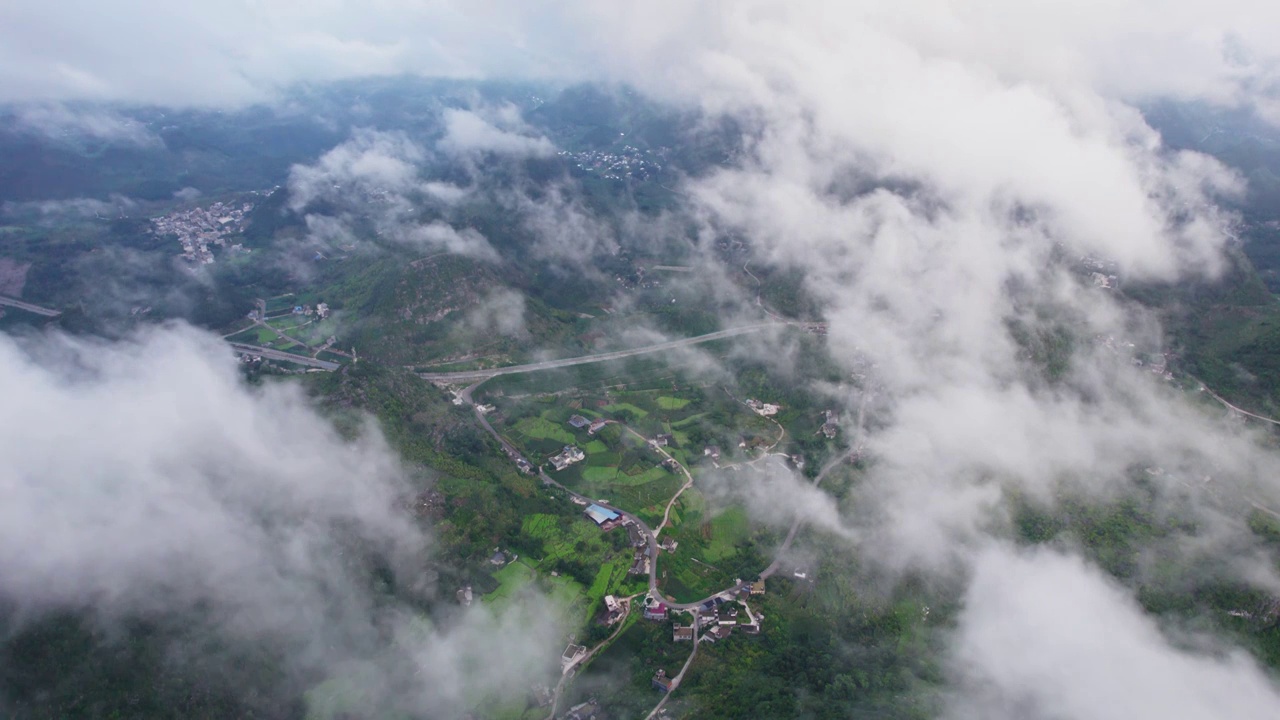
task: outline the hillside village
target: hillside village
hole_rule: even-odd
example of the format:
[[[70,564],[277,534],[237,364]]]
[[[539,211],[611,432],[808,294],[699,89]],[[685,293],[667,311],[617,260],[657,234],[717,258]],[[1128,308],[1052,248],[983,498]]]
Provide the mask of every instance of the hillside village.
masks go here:
[[[592,458],[608,455],[611,444],[627,438],[636,454],[676,478],[693,477],[677,457],[705,459],[705,467],[718,471],[721,452],[717,446],[700,447],[696,454],[687,449],[689,438],[680,432],[666,431],[644,436],[625,423],[585,410],[552,416],[545,413],[536,420],[512,421],[498,403],[472,401],[474,411],[524,474],[537,474],[544,486],[564,492],[568,501],[579,508],[578,522],[587,522],[603,536],[625,533],[605,545],[630,552],[625,576],[646,584],[647,589],[619,594],[603,593],[586,627],[589,637],[598,627],[609,636],[594,645],[572,635],[560,659],[562,677],[568,680],[585,670],[595,655],[608,647],[612,639],[634,623],[665,624],[667,641],[674,647],[718,643],[738,634],[746,638],[761,634],[764,617],[751,607],[751,600],[765,593],[765,579],[727,579],[728,587],[696,601],[683,603],[659,589],[657,581],[669,565],[659,555],[677,559],[682,545],[670,531],[656,533],[649,524],[611,502],[574,491],[581,468],[598,468]],[[649,686],[665,694],[679,686],[683,674],[655,666]],[[524,458],[534,448],[546,445],[551,438],[574,441],[562,445],[538,467]],[[557,717],[592,719],[605,711],[595,700],[573,706]],[[782,410],[781,405],[750,400],[736,405],[770,421]],[[556,694],[537,685],[530,690],[541,706],[556,703]],[[498,568],[514,562],[514,555],[495,550],[490,562]],[[458,603],[470,604],[475,594],[469,585],[458,589]],[[832,425],[838,420],[833,412],[821,416],[822,424]],[[643,412],[639,407],[623,404],[633,416]],[[514,437],[508,437],[493,424],[514,430]],[[681,401],[665,400],[668,407],[683,407]],[[610,427],[609,442],[598,439]],[[469,396],[458,395],[456,402],[468,402]],[[683,489],[678,487],[670,504],[679,497]],[[803,581],[806,574],[797,570],[795,577]]]
[[[212,264],[215,260],[210,244],[226,248],[230,255],[250,253],[242,244],[227,245],[227,238],[243,232],[247,223],[247,214],[254,209],[253,203],[226,203],[219,201],[208,206],[174,211],[152,220],[152,229],[156,234],[176,236],[182,248],[181,257],[193,266]]]

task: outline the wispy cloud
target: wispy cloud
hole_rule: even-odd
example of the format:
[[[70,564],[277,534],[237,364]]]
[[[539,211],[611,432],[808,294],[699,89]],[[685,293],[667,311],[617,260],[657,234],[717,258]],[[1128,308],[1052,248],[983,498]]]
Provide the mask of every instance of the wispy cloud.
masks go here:
[[[10,129],[40,135],[56,141],[78,143],[86,139],[111,144],[144,148],[160,148],[164,146],[163,140],[143,123],[110,110],[93,107],[76,107],[59,104],[37,104],[20,106],[16,110],[16,124]]]

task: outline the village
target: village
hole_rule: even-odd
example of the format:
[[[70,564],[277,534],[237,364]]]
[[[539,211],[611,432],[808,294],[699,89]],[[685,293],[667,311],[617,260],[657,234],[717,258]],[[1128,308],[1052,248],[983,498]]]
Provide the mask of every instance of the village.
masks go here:
[[[630,145],[625,145],[619,152],[588,151],[573,153],[561,150],[558,154],[571,162],[580,170],[597,173],[603,178],[615,180],[632,179],[641,180],[650,179],[663,169],[661,164],[647,157],[648,153]]]
[[[250,250],[237,243],[227,246],[226,242],[228,237],[242,232],[246,226],[248,213],[252,211],[254,204],[247,202],[239,204],[216,202],[206,207],[198,207],[185,210],[177,210],[152,220],[152,227],[155,234],[176,236],[182,247],[181,257],[193,266],[207,265],[215,262],[215,257],[209,245],[214,244],[225,248],[228,255],[247,254]]]
[[[738,462],[723,465],[721,448],[710,444],[691,452],[687,435],[674,428],[644,435],[622,421],[582,409],[560,414],[543,410],[539,417],[514,420],[495,403],[471,401],[476,416],[495,437],[523,475],[537,475],[546,487],[561,490],[602,537],[625,532],[625,539],[606,542],[609,547],[630,549],[626,575],[644,586],[609,583],[608,587],[633,588],[622,594],[611,592],[586,601],[599,603],[587,623],[588,636],[601,637],[591,628],[610,629],[608,637],[594,645],[572,634],[560,657],[561,681],[555,690],[536,684],[530,691],[539,706],[556,705],[563,688],[619,635],[635,623],[665,624],[672,646],[690,645],[690,662],[699,645],[723,642],[735,634],[748,637],[761,634],[764,617],[750,603],[764,594],[767,576],[777,569],[777,562],[761,576],[747,581],[729,576],[699,600],[681,602],[660,586],[659,578],[670,578],[667,560],[659,571],[659,555],[665,552],[677,565],[708,566],[700,559],[677,554],[681,545],[668,526],[667,517],[683,492],[693,486],[693,474],[677,457],[705,459],[707,468],[735,470]],[[684,479],[673,495],[658,503],[660,523],[653,525],[607,500],[570,489],[619,471],[603,468],[592,460],[608,456],[619,441],[644,460],[633,471]],[[774,419],[783,409],[780,404],[750,399],[734,402],[758,422],[782,430]],[[681,668],[653,666],[647,685],[664,696],[678,686],[684,674]],[[604,713],[599,704],[593,700],[575,705],[556,717],[588,720]],[[784,436],[782,432],[751,451],[744,438],[738,449],[748,453],[747,463],[767,457]],[[818,417],[817,434],[831,439],[836,433],[840,415],[828,410]],[[498,568],[521,567],[514,554],[495,547],[489,563]],[[529,448],[545,448],[554,439],[565,443],[532,462],[516,444]],[[633,418],[645,416],[644,408],[624,402],[609,407],[624,411]],[[475,595],[470,585],[457,590],[459,603],[470,606]],[[785,571],[797,581],[812,585],[806,570]],[[682,408],[685,402],[665,397],[656,402],[668,408]],[[516,439],[505,438],[494,426],[510,428]],[[532,577],[531,570],[512,570],[522,577]],[[548,579],[554,583],[565,580],[552,571]],[[803,461],[787,456],[794,466],[803,467]],[[459,396],[455,403],[466,403],[471,397]],[[538,560],[525,560],[537,567]]]

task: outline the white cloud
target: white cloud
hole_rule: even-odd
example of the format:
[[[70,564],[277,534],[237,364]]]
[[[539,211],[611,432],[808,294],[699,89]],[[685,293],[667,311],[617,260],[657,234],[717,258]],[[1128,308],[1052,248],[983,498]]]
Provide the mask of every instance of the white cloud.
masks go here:
[[[113,195],[107,201],[90,198],[74,198],[63,200],[50,200],[19,202],[7,201],[0,206],[0,214],[11,216],[35,215],[43,219],[55,219],[67,216],[112,218],[121,213],[133,210],[137,205],[136,201],[123,196]]]
[[[475,112],[450,108],[443,112],[445,134],[438,146],[446,152],[461,155],[477,152],[487,152],[516,157],[545,157],[554,153],[554,146],[545,137],[529,135],[530,130],[515,116],[512,129],[500,129]]]
[[[1099,1],[1070,5],[989,0],[957,7],[934,0],[866,3],[838,7],[818,2],[718,4],[667,0],[639,5],[620,3],[416,2],[412,0],[306,3],[278,0],[227,3],[203,1],[176,6],[151,0],[110,8],[81,0],[54,5],[18,0],[0,9],[0,65],[10,69],[0,87],[0,101],[91,99],[206,105],[262,100],[287,83],[406,72],[457,77],[495,76],[552,77],[564,79],[625,78],[655,91],[688,94],[709,91],[726,102],[748,81],[753,92],[779,79],[755,75],[733,43],[744,38],[803,39],[812,47],[801,60],[816,68],[834,48],[862,46],[873,53],[868,71],[887,66],[895,57],[874,55],[888,37],[904,43],[922,57],[975,67],[1006,80],[1093,87],[1125,97],[1157,93],[1207,96],[1234,103],[1244,91],[1276,77],[1275,28],[1280,26],[1280,10],[1251,0]]]
[[[164,146],[161,138],[140,122],[103,108],[74,108],[59,104],[20,105],[16,111],[16,122],[12,129],[22,132],[35,133],[56,141],[74,143],[87,139],[119,145],[147,148],[159,148]]]
[[[517,291],[505,288],[499,288],[492,291],[467,313],[467,324],[478,333],[495,333],[509,337],[525,338],[529,334],[525,324],[526,306],[525,296]]]
[[[420,163],[425,159],[425,151],[402,133],[357,129],[350,139],[325,153],[313,165],[295,165],[291,170],[288,184],[290,207],[297,212],[321,197],[349,197],[355,194],[364,195],[395,196],[415,189],[419,185]]]
[[[1220,648],[1211,637],[1173,643],[1125,590],[1077,559],[1052,552],[1018,553],[1003,547],[989,547],[978,556],[948,662],[962,689],[951,698],[945,717],[958,719],[1159,720],[1186,720],[1216,718],[1274,718],[1280,710],[1280,690],[1251,657],[1237,649]]]
[[[345,439],[311,407],[296,385],[274,384],[252,391],[240,381],[233,359],[220,339],[175,325],[150,330],[135,338],[113,343],[47,336],[20,343],[0,335],[0,451],[6,460],[0,470],[0,576],[0,600],[33,619],[48,611],[91,609],[108,623],[140,614],[190,612],[232,641],[270,638],[284,648],[299,672],[338,672],[349,661],[373,662],[387,684],[377,702],[408,703],[434,716],[457,717],[463,704],[493,692],[520,697],[527,682],[554,662],[558,629],[551,608],[534,597],[498,614],[480,608],[436,629],[426,627],[408,604],[373,596],[350,555],[355,547],[384,556],[403,587],[426,597],[433,589],[429,536],[401,507],[414,491],[394,454],[371,425],[356,440]],[[398,637],[394,647],[378,640],[389,629]]]
[[[497,254],[484,236],[472,228],[456,228],[441,219],[424,220],[423,215],[456,203],[467,195],[467,190],[442,182],[425,180],[422,176],[428,153],[403,133],[358,129],[351,138],[328,151],[311,165],[295,165],[291,169],[288,187],[290,209],[302,213],[323,202],[331,214],[307,213],[306,220],[313,242],[339,245],[360,241],[360,234],[352,226],[360,220],[370,221],[376,238],[428,250],[436,249],[486,260],[496,260]]]

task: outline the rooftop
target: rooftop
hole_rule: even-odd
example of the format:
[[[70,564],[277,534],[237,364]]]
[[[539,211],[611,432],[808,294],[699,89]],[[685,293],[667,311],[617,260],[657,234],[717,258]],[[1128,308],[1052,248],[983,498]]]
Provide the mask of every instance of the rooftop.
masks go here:
[[[609,521],[618,519],[621,516],[617,512],[593,503],[585,509],[585,515],[599,525]]]

